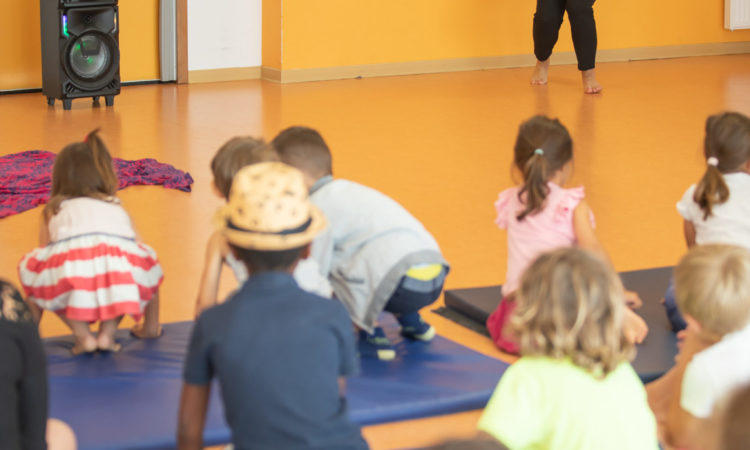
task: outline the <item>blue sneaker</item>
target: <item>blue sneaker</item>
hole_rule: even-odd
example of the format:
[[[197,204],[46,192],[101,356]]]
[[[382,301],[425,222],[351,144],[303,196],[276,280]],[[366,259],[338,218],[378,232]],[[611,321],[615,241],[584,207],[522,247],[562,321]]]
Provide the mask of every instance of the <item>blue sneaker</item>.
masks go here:
[[[418,312],[397,316],[397,319],[401,325],[401,334],[408,339],[424,341],[430,341],[435,337],[436,333],[434,328],[422,319]]]
[[[375,327],[374,332],[370,334],[363,330],[359,330],[358,351],[361,358],[375,358],[386,361],[393,360],[396,355],[395,349],[388,338],[386,336],[384,330],[380,327]]]

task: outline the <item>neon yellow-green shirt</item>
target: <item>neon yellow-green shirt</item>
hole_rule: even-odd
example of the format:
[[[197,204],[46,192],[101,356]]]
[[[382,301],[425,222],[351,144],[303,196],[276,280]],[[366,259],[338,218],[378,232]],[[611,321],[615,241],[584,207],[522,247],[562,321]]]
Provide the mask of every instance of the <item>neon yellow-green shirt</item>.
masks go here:
[[[630,364],[624,363],[601,380],[594,378],[590,373],[575,365],[568,359],[555,359],[543,357],[523,357],[505,372],[479,421],[478,428],[492,435],[511,449],[590,450],[641,450],[658,449],[655,419],[648,405],[644,386]]]

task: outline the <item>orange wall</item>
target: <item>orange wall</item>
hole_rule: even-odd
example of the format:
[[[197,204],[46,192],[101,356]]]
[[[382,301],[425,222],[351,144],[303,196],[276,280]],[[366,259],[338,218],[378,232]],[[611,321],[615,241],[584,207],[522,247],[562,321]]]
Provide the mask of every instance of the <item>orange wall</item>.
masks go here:
[[[39,2],[34,0],[2,0],[3,8],[3,18],[0,28],[0,90],[41,88],[41,60]],[[119,3],[120,17],[121,76],[124,81],[159,79],[159,61],[158,18],[159,4],[158,0],[124,0]]]
[[[262,65],[267,67],[280,68],[281,64],[282,26],[282,0],[262,0]]]
[[[531,22],[536,2],[512,0],[389,0],[369,1],[333,0],[282,0],[282,69],[290,69],[339,66],[502,55],[527,54],[532,52]],[[723,29],[723,0],[628,0],[624,1],[601,1],[594,4],[599,33],[599,49],[610,49],[740,41],[750,41],[750,30],[731,32]],[[562,32],[557,50],[572,51],[567,22]]]

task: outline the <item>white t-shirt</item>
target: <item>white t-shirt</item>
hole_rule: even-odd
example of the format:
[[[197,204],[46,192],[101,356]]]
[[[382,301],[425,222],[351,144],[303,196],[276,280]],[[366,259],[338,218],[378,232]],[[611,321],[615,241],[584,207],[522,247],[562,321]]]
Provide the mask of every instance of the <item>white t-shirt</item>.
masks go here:
[[[695,355],[687,367],[682,381],[681,408],[698,418],[707,418],[711,416],[716,404],[736,389],[750,383],[750,325],[742,330],[725,335],[719,342]]]
[[[750,250],[750,175],[742,172],[723,175],[730,192],[729,197],[726,202],[716,205],[712,209],[712,215],[704,220],[704,212],[693,199],[696,186],[692,185],[685,193],[682,198],[677,204],[677,210],[685,220],[692,222],[695,227],[697,244],[727,244],[741,246]]]
[[[105,233],[130,238],[135,238],[135,233],[128,214],[123,208],[117,198],[113,197],[109,200],[105,200],[86,197],[78,197],[65,200],[61,203],[58,213],[51,217],[48,224],[49,236],[52,242],[76,236],[93,233]]]

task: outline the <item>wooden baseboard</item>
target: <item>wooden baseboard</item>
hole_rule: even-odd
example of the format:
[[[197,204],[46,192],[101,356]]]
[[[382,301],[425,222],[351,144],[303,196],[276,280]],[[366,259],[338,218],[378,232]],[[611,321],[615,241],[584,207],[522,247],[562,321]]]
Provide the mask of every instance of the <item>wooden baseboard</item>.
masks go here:
[[[461,58],[442,60],[422,61],[331,67],[303,69],[280,70],[275,68],[262,67],[261,72],[262,79],[279,83],[289,83],[367,77],[393,76],[506,68],[534,66],[536,59],[532,54],[469,58]],[[730,43],[720,43],[599,50],[597,54],[597,62],[610,62],[673,58],[695,56],[705,56],[750,53],[750,42],[732,42]],[[552,64],[559,65],[577,63],[574,52],[553,53]]]
[[[211,82],[234,81],[261,79],[261,67],[241,67],[239,68],[209,69],[207,70],[192,70],[188,72],[188,83],[204,83]]]
[[[282,72],[280,69],[262,66],[261,71],[261,78],[264,80],[280,83],[282,82]]]

